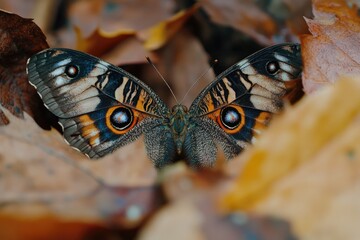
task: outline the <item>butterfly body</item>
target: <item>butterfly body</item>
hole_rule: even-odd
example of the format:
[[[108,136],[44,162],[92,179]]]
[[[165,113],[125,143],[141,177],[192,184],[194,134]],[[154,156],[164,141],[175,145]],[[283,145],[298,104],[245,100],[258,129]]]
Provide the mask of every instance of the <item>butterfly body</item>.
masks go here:
[[[188,111],[187,107],[183,105],[177,104],[172,109],[169,124],[173,135],[177,154],[180,155],[182,154],[183,150],[184,141],[186,136],[189,125],[189,118]]]
[[[255,140],[257,135],[268,123],[272,114],[281,110],[284,96],[289,93],[289,86],[295,86],[291,82],[300,78],[301,68],[300,46],[296,44],[282,44],[262,50],[234,65],[220,75],[200,93],[189,108],[179,103],[170,109],[147,85],[126,71],[87,54],[68,49],[47,49],[30,58],[27,66],[29,81],[37,90],[49,110],[59,117],[59,122],[63,127],[64,137],[70,145],[92,158],[103,157],[118,148],[131,142],[141,135],[144,135],[145,146],[149,157],[158,168],[184,157],[191,166],[211,166],[216,161],[217,147],[221,147],[227,158],[235,156],[246,146]]]

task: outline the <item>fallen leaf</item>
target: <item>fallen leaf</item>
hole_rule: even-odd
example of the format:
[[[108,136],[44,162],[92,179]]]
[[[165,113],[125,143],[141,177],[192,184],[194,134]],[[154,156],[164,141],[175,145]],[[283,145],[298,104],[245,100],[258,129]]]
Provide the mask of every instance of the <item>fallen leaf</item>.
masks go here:
[[[126,65],[130,65],[142,63],[146,62],[146,57],[148,57],[155,62],[159,61],[159,56],[155,52],[146,50],[143,45],[142,41],[137,38],[136,36],[132,36],[119,42],[118,44],[109,51],[101,55],[102,59],[115,65],[119,65],[121,66]]]
[[[41,31],[32,20],[22,18],[18,15],[0,11],[0,37],[1,41],[0,48],[0,105],[7,109],[13,114],[18,117],[23,118],[24,111],[31,115],[36,120],[38,124],[44,128],[49,129],[51,125],[55,125],[54,118],[45,108],[41,100],[32,86],[28,83],[25,68],[27,59],[34,54],[48,47],[45,37]],[[9,124],[8,120],[0,108],[0,125]]]
[[[94,237],[94,234],[99,234],[102,240],[107,235],[114,237],[133,236],[137,230],[151,214],[163,204],[157,187],[133,188],[108,188],[104,187],[82,198],[66,199],[54,201],[38,202],[28,202],[24,201],[18,202],[10,202],[1,208],[0,213],[0,239],[7,239],[87,239],[87,237]]]
[[[117,57],[109,58],[114,61],[112,63],[116,65],[122,64],[141,63],[145,62],[145,56],[149,56],[156,60],[156,56],[151,51],[158,49],[165,45],[170,39],[174,35],[181,29],[189,17],[193,15],[199,7],[195,5],[189,9],[181,11],[169,18],[144,29],[130,28],[120,28],[115,31],[105,31],[98,27],[90,36],[86,37],[83,34],[81,29],[77,27],[75,28],[77,39],[76,49],[83,51],[96,56],[100,56],[110,54]],[[130,51],[132,53],[131,57],[125,57],[128,56]],[[101,41],[101,45],[97,44]],[[126,51],[124,50],[126,46]]]
[[[283,39],[288,42],[298,42],[300,35],[309,33],[307,25],[303,18],[305,17],[311,18],[312,14],[312,8],[311,0],[296,1],[288,0],[283,0],[281,1],[269,1],[272,3],[270,12],[272,16],[275,16],[279,26],[278,33],[275,37],[279,37]],[[285,9],[285,12],[280,18],[278,13],[280,8]]]
[[[121,1],[99,0],[90,0],[86,1],[79,1],[71,2],[68,9],[68,21],[70,25],[78,27],[86,38],[93,33],[96,29],[101,29],[101,31],[109,33],[113,32],[117,32],[120,30],[130,30],[137,31],[148,28],[159,23],[160,22],[165,21],[173,15],[174,5],[173,1],[161,0],[163,1],[153,0]]]
[[[96,56],[99,56],[107,52],[113,48],[122,41],[129,39],[135,35],[135,31],[130,29],[125,29],[110,33],[104,32],[100,29],[96,29],[88,38],[83,38],[81,30],[77,27],[75,27],[75,31],[77,36],[77,40],[76,49]]]
[[[359,143],[360,139],[360,97],[358,93],[360,89],[360,77],[340,79],[334,86],[325,88],[313,95],[307,96],[292,109],[288,109],[282,117],[274,120],[272,124],[255,145],[240,157],[246,161],[235,183],[221,201],[223,208],[232,211],[238,209],[252,211],[264,214],[268,214],[291,220],[297,236],[303,239],[354,239],[358,234],[358,223],[360,219],[356,209],[360,209],[356,195],[360,194],[357,187],[360,183],[359,161],[360,153]],[[344,98],[344,96],[351,96],[351,100]]]
[[[60,226],[67,221],[74,224],[65,228],[62,236],[84,229],[85,232],[92,229],[94,225],[108,233],[115,229],[121,230],[138,228],[155,210],[163,204],[162,197],[158,188],[155,184],[156,172],[151,162],[147,158],[141,140],[122,148],[120,153],[115,153],[98,161],[92,161],[68,146],[57,131],[44,131],[38,127],[32,119],[26,114],[22,120],[11,116],[9,125],[0,129],[0,189],[1,193],[0,198],[0,223],[9,222],[5,224],[0,224],[0,238],[6,234],[10,236],[25,236],[20,233],[32,232],[36,234],[49,234],[47,240],[59,232],[53,228],[55,225]],[[48,228],[36,229],[31,228],[33,221],[37,219],[49,220]],[[9,233],[9,229],[17,229],[11,225],[15,221],[25,228],[21,232],[15,231]],[[15,147],[17,151],[10,151]]]
[[[305,35],[301,37],[302,47],[302,54],[304,62],[303,84],[305,92],[310,93],[329,83],[333,83],[342,75],[360,75],[360,58],[358,51],[360,48],[360,18],[357,14],[357,9],[348,7],[346,1],[342,0],[327,1],[321,0],[315,0],[313,6],[314,20],[306,19],[310,31],[312,35]]]
[[[89,160],[86,156],[73,149],[64,141],[62,136],[56,131],[44,131],[40,128],[28,116],[23,120],[12,117],[12,121],[6,128],[0,128],[0,136],[1,144],[0,149],[1,163],[0,168],[1,176],[0,187],[7,193],[1,195],[0,200],[8,200],[26,197],[26,193],[35,195],[42,194],[56,196],[65,196],[73,194],[92,191],[100,183],[110,186],[125,186],[129,187],[150,186],[154,184],[156,172],[150,160],[147,159],[142,138],[120,149],[120,152],[116,152],[100,160],[96,161]],[[12,146],[16,146],[18,150],[9,152]]]
[[[269,45],[273,42],[271,38],[276,32],[276,25],[269,15],[264,12],[256,5],[255,1],[250,0],[239,2],[235,0],[228,1],[212,0],[202,1],[202,7],[210,17],[212,21],[219,24],[224,25],[230,26],[240,31],[253,38],[260,43],[264,45]]]
[[[163,21],[143,31],[138,31],[138,37],[144,41],[144,47],[149,50],[154,50],[158,49],[164,45],[173,35],[179,31],[187,20],[198,10],[199,6],[195,4],[190,8],[186,10],[182,10],[175,15],[165,21]]]
[[[207,239],[211,240],[222,239],[232,240],[239,239],[261,239],[266,240],[275,239],[279,240],[284,239],[296,239],[291,231],[289,224],[282,220],[264,216],[259,216],[242,213],[235,213],[227,215],[223,215],[218,213],[211,199],[205,194],[200,195],[190,198],[183,198],[165,207],[156,213],[156,214],[145,226],[140,233],[139,239],[143,240],[152,239],[179,239],[196,240]]]

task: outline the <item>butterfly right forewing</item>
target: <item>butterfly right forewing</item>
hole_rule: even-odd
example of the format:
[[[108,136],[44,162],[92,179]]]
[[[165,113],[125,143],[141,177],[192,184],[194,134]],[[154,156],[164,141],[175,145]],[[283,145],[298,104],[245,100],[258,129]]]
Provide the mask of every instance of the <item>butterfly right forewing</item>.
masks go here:
[[[228,157],[232,157],[237,154],[249,143],[253,142],[256,136],[268,123],[272,115],[280,110],[284,103],[284,96],[297,96],[295,95],[286,95],[293,90],[289,88],[299,85],[292,83],[300,81],[301,77],[302,66],[300,48],[300,44],[280,44],[259,51],[229,68],[217,77],[215,81],[205,88],[194,101],[190,108],[189,112],[192,117],[192,124],[197,126],[196,128],[212,129],[210,133],[215,141],[223,147],[225,153]],[[199,150],[191,150],[192,147],[188,147],[188,154],[190,159],[197,159],[194,164],[206,165],[211,165],[216,157],[206,156],[207,160],[196,155]],[[200,138],[187,140],[200,146],[204,145]]]

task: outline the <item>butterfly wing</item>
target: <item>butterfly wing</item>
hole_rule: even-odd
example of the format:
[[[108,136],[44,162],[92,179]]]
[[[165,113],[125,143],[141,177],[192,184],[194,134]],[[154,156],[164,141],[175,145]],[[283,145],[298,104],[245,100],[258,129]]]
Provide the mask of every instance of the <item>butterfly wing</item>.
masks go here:
[[[189,109],[189,113],[192,117],[193,130],[198,128],[198,132],[189,131],[186,141],[186,154],[188,159],[191,159],[193,165],[208,165],[213,163],[215,154],[213,149],[216,148],[215,143],[219,143],[222,146],[227,157],[232,157],[237,154],[249,143],[253,142],[257,134],[267,125],[272,114],[278,112],[283,105],[285,96],[292,98],[296,96],[293,91],[301,77],[302,65],[300,47],[298,44],[280,44],[259,51],[229,68],[217,77],[215,81],[205,88],[194,101]],[[205,143],[201,140],[204,135],[213,140]],[[199,134],[199,131],[203,131],[203,134]],[[212,151],[211,155],[206,153]]]
[[[157,128],[161,123],[161,118],[169,113],[169,109],[149,87],[139,80],[122,69],[87,54],[69,49],[59,49],[53,48],[41,52],[31,57],[28,61],[27,69],[29,81],[36,88],[46,107],[58,117],[60,123],[63,127],[64,137],[70,145],[92,158],[102,157],[113,150],[134,140],[148,129]]]

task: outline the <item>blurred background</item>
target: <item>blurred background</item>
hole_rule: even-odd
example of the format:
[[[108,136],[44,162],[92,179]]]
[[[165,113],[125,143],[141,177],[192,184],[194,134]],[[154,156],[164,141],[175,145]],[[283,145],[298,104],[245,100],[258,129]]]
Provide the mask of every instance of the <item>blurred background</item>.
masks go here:
[[[10,124],[0,129],[0,239],[170,239],[295,239],[357,239],[359,216],[359,131],[359,102],[344,96],[358,97],[355,78],[352,85],[339,85],[322,94],[307,94],[297,106],[288,108],[263,137],[265,144],[252,147],[238,158],[225,164],[222,169],[213,169],[196,172],[179,163],[159,173],[147,158],[141,138],[98,161],[91,161],[65,144],[61,135],[55,131],[44,131],[26,114],[15,117],[9,112]],[[309,32],[304,18],[313,18],[311,9],[328,4],[330,11],[350,11],[347,7],[360,1],[311,1],[274,0],[125,0],[121,1],[93,0],[0,0],[0,8],[26,18],[31,18],[43,31],[50,47],[64,47],[76,49],[92,54],[125,69],[149,85],[171,106],[175,103],[164,83],[145,58],[149,56],[180,100],[195,81],[202,78],[183,102],[188,106],[201,90],[221,72],[250,54],[264,47],[283,42],[299,42],[299,36]],[[355,69],[352,55],[358,48],[358,28],[349,28],[358,20],[358,16],[343,16],[335,27],[328,23],[334,23],[332,13],[318,11],[312,26],[328,30],[317,36],[307,35],[308,43],[302,45],[305,69],[315,71],[309,78],[316,81],[318,76],[335,76],[332,67]],[[9,96],[6,100],[14,107],[13,100],[30,105],[25,92],[30,86],[27,81],[24,56],[23,62],[12,59],[17,72],[3,71],[0,89]],[[218,210],[218,200],[225,198],[224,205],[240,209],[225,213]],[[234,188],[225,196],[229,186],[235,184]],[[1,28],[0,37],[8,33]],[[16,40],[23,41],[21,32]],[[349,51],[338,48],[337,43]],[[10,60],[5,55],[5,64]],[[249,204],[243,213],[244,205]]]

